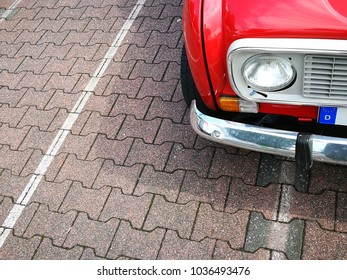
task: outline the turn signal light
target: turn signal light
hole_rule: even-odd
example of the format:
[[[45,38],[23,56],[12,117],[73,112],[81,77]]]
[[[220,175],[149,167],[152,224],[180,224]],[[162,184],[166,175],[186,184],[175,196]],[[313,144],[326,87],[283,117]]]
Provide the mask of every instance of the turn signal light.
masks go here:
[[[244,100],[237,97],[222,96],[221,98],[220,96],[220,108],[224,111],[233,112],[254,113],[258,113],[258,104],[252,101]]]

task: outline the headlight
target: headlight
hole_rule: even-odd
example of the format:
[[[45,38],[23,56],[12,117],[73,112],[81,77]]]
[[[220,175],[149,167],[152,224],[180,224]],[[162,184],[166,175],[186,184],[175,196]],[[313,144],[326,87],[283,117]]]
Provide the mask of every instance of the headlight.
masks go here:
[[[245,62],[242,68],[242,75],[246,83],[254,90],[262,92],[262,91],[269,92],[280,90],[286,87],[292,83],[295,78],[296,74],[295,70],[289,62],[283,58],[264,54],[260,54],[251,57]]]

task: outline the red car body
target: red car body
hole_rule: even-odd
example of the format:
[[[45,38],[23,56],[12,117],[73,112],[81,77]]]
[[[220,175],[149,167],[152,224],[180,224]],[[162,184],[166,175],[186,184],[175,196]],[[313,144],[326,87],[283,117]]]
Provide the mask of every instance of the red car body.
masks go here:
[[[182,18],[186,52],[190,70],[201,99],[205,106],[212,111],[220,111],[221,103],[221,97],[238,96],[233,87],[228,69],[228,58],[232,44],[243,39],[265,39],[269,41],[278,39],[293,40],[302,40],[313,39],[318,46],[320,41],[326,40],[326,45],[333,41],[347,42],[347,5],[341,0],[237,0],[218,0],[214,1],[200,0],[185,0],[183,8],[183,14]],[[320,104],[293,102],[264,102],[257,101],[258,113],[293,117],[301,121],[316,122],[319,114]],[[323,138],[327,141],[324,145],[338,147],[333,153],[339,153],[340,157],[334,158],[327,152],[320,156],[315,157],[316,150],[311,145],[318,145],[316,140],[309,136],[306,144],[302,145],[310,149],[310,153],[314,160],[343,164],[347,164],[346,145],[346,139],[333,137],[329,139]],[[282,154],[281,150],[258,148],[248,144],[244,145],[238,141],[234,142],[219,136],[224,130],[223,126],[218,133],[208,133],[195,124],[202,120],[193,115],[192,124],[194,129],[201,135],[211,140],[248,149],[275,154]],[[294,147],[290,147],[290,152],[284,151],[284,155],[297,157],[303,150],[298,151],[298,138]],[[338,57],[347,55],[346,44],[338,49]],[[339,102],[339,107],[347,106],[347,97],[344,103]],[[299,136],[302,131],[296,131]],[[228,126],[234,124],[229,121]],[[261,138],[262,132],[258,132]]]

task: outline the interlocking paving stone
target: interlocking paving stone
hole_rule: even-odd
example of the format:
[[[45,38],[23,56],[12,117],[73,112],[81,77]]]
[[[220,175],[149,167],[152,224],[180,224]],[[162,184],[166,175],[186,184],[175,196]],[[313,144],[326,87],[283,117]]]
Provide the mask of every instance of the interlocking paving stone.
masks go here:
[[[23,78],[18,84],[16,88],[18,89],[25,88],[33,88],[38,91],[51,89],[50,85],[49,87],[48,85],[46,89],[46,86],[54,74],[49,73],[42,75],[36,75],[32,72],[26,72]],[[58,75],[60,74],[55,74]]]
[[[33,174],[40,163],[43,157],[43,154],[41,150],[34,150],[31,156],[27,162],[20,175],[22,176],[26,176],[31,175]],[[46,180],[51,182],[55,179],[68,155],[66,154],[58,154],[55,158],[55,159],[51,164],[45,175]]]
[[[22,46],[21,44],[17,44],[15,45],[11,44],[8,42],[4,40],[3,39],[0,43],[0,53],[2,56],[13,57],[18,51]]]
[[[82,76],[81,74],[77,74],[70,76],[66,76],[62,75],[59,73],[52,73],[54,74],[49,74],[50,78],[45,85],[44,88],[45,91],[53,89],[62,90],[65,92],[70,93],[75,93],[80,91],[83,89],[77,87],[78,83]],[[45,76],[48,75],[47,73]]]
[[[91,161],[86,161],[77,159],[75,154],[71,154],[67,156],[67,157],[60,171],[55,180],[57,182],[62,182],[67,179],[69,180],[73,180],[82,182],[83,186],[87,187],[91,187],[100,170],[103,161],[102,159],[98,159]]]
[[[22,58],[23,62],[15,70],[16,73],[20,73],[24,71],[31,72],[32,72],[35,74],[40,74],[46,65],[48,62],[49,64],[49,58],[47,57],[36,59],[26,56],[28,57]]]
[[[75,135],[69,134],[65,141],[62,145],[60,149],[59,153],[64,153],[75,154],[78,159],[86,159],[91,147],[95,141],[97,136],[97,134],[89,134],[86,136]]]
[[[57,8],[53,8],[43,7],[43,8],[39,10],[39,11],[35,17],[35,19],[49,18],[50,19],[56,19],[61,12],[63,8],[61,7]]]
[[[141,175],[137,180],[138,180],[134,194],[137,195],[142,195],[145,193],[151,193],[160,194],[164,196],[168,201],[172,202],[176,202],[182,183],[183,179],[185,175],[185,172],[181,170],[178,170],[172,173],[163,172],[157,171],[151,166],[145,166]]]
[[[16,58],[6,57],[5,56],[1,58],[0,63],[0,69],[5,70],[12,73],[16,71],[16,70],[22,63],[25,58],[23,57]]]
[[[262,248],[253,253],[237,250],[232,249],[228,243],[228,242],[218,240],[216,243],[215,251],[214,252],[213,259],[218,260],[266,260],[270,259],[270,251]]]
[[[339,231],[347,233],[347,194],[345,193],[339,193],[338,198],[337,205],[336,230]]]
[[[237,213],[233,214],[226,213],[213,210],[211,205],[204,203],[202,203],[199,208],[197,218],[194,226],[194,230],[192,235],[192,239],[199,241],[207,237],[223,240],[229,242],[233,248],[237,249],[243,247],[249,215],[249,211],[238,211]]]
[[[180,61],[181,57],[181,49],[177,48],[170,48],[166,46],[161,46],[155,58],[154,63],[159,63],[162,61],[171,61],[173,62]]]
[[[79,8],[75,6],[69,6],[69,4],[65,4],[67,5],[62,5],[64,6],[63,10],[58,17],[58,18],[62,18],[66,19],[68,18],[79,19],[83,14],[83,12],[87,9],[85,8]]]
[[[67,18],[63,25],[59,30],[60,32],[67,31],[71,31],[71,30],[79,32],[83,32],[88,24],[90,19],[75,19]]]
[[[199,242],[185,239],[181,239],[175,231],[168,230],[165,235],[163,243],[158,256],[158,259],[163,259],[170,260],[168,259],[181,260],[206,260],[211,259],[216,241],[212,239],[207,238]]]
[[[127,116],[124,121],[120,130],[118,134],[117,139],[122,140],[129,137],[136,138],[141,138],[143,139],[145,143],[153,143],[154,140],[157,134],[161,121],[158,117],[158,119],[154,119],[150,121],[142,120],[136,120],[134,116]]]
[[[234,213],[241,209],[253,211],[257,211],[262,212],[267,219],[276,220],[277,216],[277,209],[278,209],[281,190],[280,186],[276,184],[271,184],[266,187],[262,187],[246,185],[241,179],[236,178],[232,180],[228,197],[225,210],[227,212]]]
[[[294,220],[289,223],[282,223],[265,220],[261,213],[252,212],[246,240],[245,245],[245,251],[253,252],[260,248],[269,248],[286,253],[289,259],[300,259],[302,249],[304,226],[304,221],[300,220]]]
[[[129,153],[125,162],[125,165],[132,166],[133,164],[140,163],[153,165],[156,170],[163,170],[167,161],[172,145],[171,143],[165,143],[160,145],[148,144],[144,143],[143,139],[135,139],[131,149]]]
[[[63,109],[59,109],[57,114],[51,123],[48,129],[46,130],[51,131],[56,131],[60,129],[65,122],[69,114],[69,112],[65,108]],[[91,112],[84,112],[79,115],[79,116],[75,122],[71,129],[71,134],[76,135],[80,135],[81,131],[89,118],[91,114]],[[90,134],[89,131],[86,135]]]
[[[83,260],[105,260],[105,258],[101,257],[95,255],[95,250],[91,248],[84,248],[83,253],[80,259]]]
[[[24,94],[19,101],[16,106],[19,107],[30,106],[35,106],[39,110],[43,110],[46,106],[52,97],[55,92],[56,91],[50,90],[52,91],[35,91],[35,89],[31,88],[27,89]]]
[[[71,44],[75,44],[77,43],[81,45],[92,45],[95,43],[97,43],[97,40],[96,40],[91,43],[90,42],[92,38],[95,33],[95,31],[81,32],[75,31],[77,30],[74,30],[67,32],[68,34],[64,39],[62,43],[60,43],[64,45]]]
[[[15,89],[19,90],[22,88],[16,88],[16,87],[21,80],[22,80],[25,75],[25,73],[19,73],[21,74],[13,73],[9,73],[9,72],[5,70],[0,72],[0,86],[8,88],[9,90],[13,90]]]
[[[341,259],[347,259],[347,243],[346,241],[347,237],[347,233],[341,233],[323,230],[316,222],[307,222],[305,229],[305,237],[304,241],[302,259],[327,259],[332,260]]]
[[[163,119],[158,133],[156,137],[155,143],[160,144],[166,142],[173,142],[180,143],[186,148],[192,148],[194,145],[195,140],[197,136],[191,128],[190,125],[180,124],[176,124],[171,121],[172,120],[167,119]]]
[[[13,199],[12,199],[9,197],[0,197],[0,225],[2,225],[5,220],[5,217],[7,217],[14,205]],[[3,195],[1,189],[0,191],[1,195]],[[1,176],[0,178],[1,180]]]
[[[62,75],[72,75],[77,74],[71,71],[76,63],[77,63],[77,59],[74,58],[61,60],[55,57],[52,58],[50,58],[50,59],[43,69],[42,68],[41,74],[52,73],[58,73]]]
[[[65,23],[66,19],[55,19],[53,20],[51,19],[46,18],[42,20],[40,24],[37,28],[35,33],[38,31],[44,31],[45,33],[41,36],[40,41],[41,42],[48,42],[50,41],[46,39],[48,38],[43,39],[42,37],[45,37],[47,34],[47,32],[55,32],[55,33],[59,32],[59,31],[64,23]],[[18,38],[17,39],[18,41]]]
[[[61,205],[65,200],[65,198],[71,186],[72,182],[67,180],[61,183],[48,182],[44,180],[42,180],[39,186],[34,193],[30,201],[32,202],[36,202],[38,203],[47,205],[50,211],[58,211],[58,210]]]
[[[90,111],[99,112],[101,116],[108,116],[118,97],[118,95],[114,94],[106,96],[102,96],[94,95],[95,94],[91,95],[83,110],[86,111]]]
[[[164,101],[161,98],[155,97],[152,103],[146,116],[146,119],[150,120],[156,117],[159,117],[171,119],[172,121],[176,123],[180,123],[182,120],[186,109],[186,105],[184,101],[179,102],[175,103]]]
[[[35,252],[38,247],[41,240],[40,236],[36,236],[30,239],[25,239],[17,237],[12,235],[0,250],[0,259],[5,260],[27,260],[32,258]],[[17,249],[20,248],[20,250]]]
[[[118,19],[116,18],[103,19],[95,18],[89,18],[89,21],[87,25],[84,30],[85,31],[87,32],[93,30],[101,30],[104,32],[110,32],[116,21],[118,21]]]
[[[109,195],[112,190],[108,187],[104,187],[98,190],[85,188],[81,186],[81,184],[77,182],[73,183],[64,200],[58,211],[65,213],[71,210],[74,210],[87,213],[90,218],[94,220],[98,218]]]
[[[181,238],[189,238],[191,234],[195,217],[198,207],[198,202],[190,202],[184,205],[168,202],[161,196],[156,195],[154,200],[144,226],[144,230],[152,230],[158,227],[162,227],[170,229],[177,230]]]
[[[128,98],[126,95],[120,95],[115,104],[115,105],[110,114],[110,116],[115,116],[121,114],[133,115],[137,119],[143,119],[146,113],[151,102],[151,98],[137,99]]]
[[[189,149],[185,149],[181,144],[174,144],[165,170],[171,172],[177,169],[185,169],[194,171],[201,177],[207,177],[208,171],[210,167],[210,160],[212,159],[214,150],[211,148],[206,148],[202,150]]]
[[[97,112],[92,112],[90,116],[85,124],[83,122],[83,128],[81,132],[79,133],[82,135],[87,135],[91,133],[105,134],[108,139],[115,139],[121,126],[123,122],[125,117],[124,115],[107,117],[102,116]],[[106,139],[100,138],[101,136],[100,134],[98,138],[100,142],[101,141],[106,141]]]
[[[3,104],[8,104],[12,107],[18,106],[17,105],[21,99],[25,95],[28,90],[28,89],[15,90],[7,88],[8,87],[0,87],[0,92],[1,98],[0,103]],[[0,48],[1,50],[1,46]]]
[[[18,149],[23,140],[24,140],[30,129],[30,127],[26,127],[21,129],[10,127],[10,125],[8,124],[1,124],[0,122],[0,134],[1,144],[4,145],[9,145],[11,149]]]
[[[279,213],[279,220],[282,222],[290,222],[291,220],[296,218],[316,221],[324,228],[329,230],[333,230],[335,225],[335,209],[332,208],[331,205],[335,205],[336,201],[336,196],[334,192],[329,192],[327,191],[319,195],[312,195],[304,194],[295,190],[294,187],[288,186],[283,186],[281,203]]]
[[[16,19],[20,19],[24,18],[29,19],[34,19],[37,14],[40,10],[38,9],[30,9],[30,7],[26,7],[24,8],[20,8],[16,15]],[[11,5],[13,3],[12,1]],[[25,4],[28,5],[28,3]]]
[[[77,245],[85,246],[90,247],[95,249],[96,254],[101,256],[105,256],[120,222],[116,219],[111,219],[106,222],[100,222],[92,220],[88,218],[87,214],[83,213],[79,213],[77,218],[73,225],[70,229],[66,240],[64,243],[64,247],[71,248]],[[89,234],[92,232],[94,234]]]
[[[38,209],[31,221],[27,229],[24,234],[24,238],[30,238],[36,235],[40,235],[42,236],[51,238],[53,241],[53,245],[60,246],[63,244],[72,226],[77,215],[76,212],[71,211],[65,214],[58,213],[49,211],[48,207],[42,204]]]
[[[98,189],[102,188],[104,186],[108,186],[116,188],[120,188],[124,194],[132,194],[135,187],[139,179],[140,174],[142,169],[142,165],[136,164],[130,167],[115,165],[112,160],[105,160],[99,173],[93,185],[93,188]],[[138,193],[139,196],[144,193]]]
[[[115,236],[107,255],[108,258],[116,259],[123,256],[139,259],[147,259],[151,260],[156,259],[165,231],[164,229],[156,229],[150,232],[140,231],[131,227],[130,223],[122,220]]]
[[[127,50],[122,60],[124,61],[128,61],[133,59],[140,60],[144,60],[144,62],[149,64],[154,62],[154,58],[156,57],[157,52],[159,48],[160,47],[156,46],[144,48],[139,47],[135,45],[130,45]]]
[[[51,30],[47,30],[40,39],[37,43],[40,44],[45,44],[43,43],[49,44],[53,44],[56,46],[61,46],[63,42],[69,33],[68,31],[60,32],[55,32]],[[65,44],[63,45],[67,45],[71,48],[71,44]],[[41,56],[43,56],[44,52],[43,53],[42,51]]]
[[[178,62],[172,62],[172,61],[168,63],[168,66],[165,72],[165,74],[163,78],[164,81],[169,81],[175,79],[180,79],[180,64],[176,63]]]
[[[57,43],[52,42],[52,40],[57,40],[62,36],[57,36],[55,32],[51,34],[47,32],[50,32],[48,31],[41,37],[40,41],[44,42],[48,41],[48,45],[40,56],[40,58],[46,58],[55,57],[59,59],[64,59],[67,55],[67,54],[70,50],[72,48],[73,44],[69,44],[64,46],[60,46],[58,41]],[[58,33],[63,35],[61,40],[64,40],[67,35],[68,34],[62,33]]]
[[[29,159],[33,153],[33,149],[28,149],[24,151],[16,151],[12,150],[7,146],[3,146],[0,150],[0,157],[1,159],[0,164],[0,168],[9,169],[13,175],[23,175],[22,171],[26,164]]]
[[[260,164],[257,179],[257,184],[260,186],[266,186],[271,183],[275,183],[290,184],[294,185],[295,179],[295,166],[296,168],[295,162],[290,162],[277,159],[270,155],[262,154],[260,157]]]
[[[65,57],[66,59],[75,58],[83,58],[87,60],[91,60],[100,46],[98,44],[90,46],[82,46],[78,44],[74,44],[66,47],[69,47],[69,51],[67,53]]]
[[[46,31],[44,30],[37,30],[40,28],[38,27],[35,32],[31,32],[27,30],[23,30],[21,33],[14,42],[14,44],[24,43],[28,43],[33,45],[38,43],[44,35]],[[39,24],[42,25],[42,24],[43,23]]]
[[[19,57],[26,56],[37,59],[38,58],[39,58],[42,52],[43,52],[47,45],[46,44],[34,45],[33,45],[29,43],[24,43],[21,48],[16,54],[15,57]]]
[[[21,19],[19,23],[16,26],[14,30],[28,30],[32,32],[36,30],[38,26],[41,22],[41,19],[33,19],[29,20],[25,19]]]
[[[225,175],[233,177],[241,178],[248,184],[255,184],[259,162],[259,153],[252,153],[246,156],[242,156],[228,153],[223,149],[216,148],[209,174],[209,176],[213,178],[217,178],[220,176]]]
[[[25,186],[28,182],[30,178],[28,177],[23,177],[11,174],[11,170],[7,169],[6,169],[1,173],[0,178],[0,195],[8,197],[10,197],[15,201],[18,199],[22,192],[23,186]],[[0,214],[0,218],[2,217]]]
[[[177,80],[163,81],[157,82],[150,78],[145,78],[137,96],[137,98],[143,98],[151,96],[154,97],[159,97],[166,101],[170,101],[172,97],[173,93],[172,91],[176,88],[178,82]]]
[[[115,164],[123,164],[133,143],[133,138],[127,138],[121,141],[114,140],[110,140],[105,137],[105,135],[99,135],[93,145],[87,158],[89,160],[102,159],[100,158],[108,159],[112,159]]]
[[[271,251],[271,260],[288,260],[287,256],[282,252],[276,251],[272,250],[274,251]]]
[[[106,221],[114,217],[116,218],[123,219],[130,221],[133,227],[138,229],[142,227],[145,219],[147,215],[149,207],[152,201],[153,195],[149,194],[145,194],[141,196],[135,196],[123,194],[120,189],[114,188],[109,196],[103,209],[99,219],[103,221]],[[135,209],[138,211],[131,211]]]
[[[38,248],[33,259],[38,260],[76,260],[80,258],[82,254],[83,250],[83,248],[79,246],[75,246],[75,247],[71,249],[67,249],[59,247],[52,245],[52,244],[51,240],[47,238],[43,238],[43,239]]]
[[[42,131],[40,131],[39,127],[34,126],[30,128],[30,130],[21,144],[18,148],[18,150],[34,149],[38,149],[42,151],[42,153],[45,153],[50,146],[54,138],[56,133],[52,132]]]
[[[315,193],[319,193],[324,190],[328,189],[329,190],[333,190],[345,192],[346,188],[345,183],[347,179],[347,170],[345,166],[330,165],[318,162],[314,164],[312,171],[309,189],[309,192]]]
[[[59,109],[45,110],[38,110],[36,107],[32,106],[28,108],[28,109],[21,120],[17,126],[19,128],[21,128],[27,126],[36,126],[40,128],[40,130],[47,130],[50,124],[53,120],[57,114],[58,110]]]
[[[215,210],[223,211],[225,204],[227,195],[229,190],[230,178],[224,176],[217,179],[210,179],[200,178],[193,172],[188,171],[184,179],[180,193],[178,199],[177,203],[186,203],[190,201],[196,201],[205,202],[211,204]]]
[[[17,236],[18,237],[24,237],[24,233],[25,233],[27,229],[29,224],[33,218],[36,212],[37,212],[40,205],[37,203],[31,203],[25,207],[21,215],[17,221],[14,226],[13,235]]]
[[[95,94],[101,94],[106,96],[114,93],[121,94],[116,105],[119,107],[112,110],[113,114],[124,113],[128,113],[128,111],[126,111],[127,103],[133,101],[132,104],[141,102],[143,100],[147,103],[139,106],[146,106],[148,107],[150,102],[151,102],[151,98],[139,98],[139,100],[126,100],[128,96],[128,98],[135,98],[138,92],[141,87],[143,82],[143,78],[140,78],[133,80],[122,79],[121,77],[117,76],[105,76],[100,80],[105,79],[110,79],[110,80],[105,89],[101,88],[100,93],[97,88]],[[138,111],[130,105],[130,109],[133,108],[131,114],[129,111],[129,114],[135,115],[139,112],[144,115],[147,110],[147,108],[139,108]],[[102,83],[102,80],[99,84],[99,90]],[[119,101],[122,100],[123,104]]]

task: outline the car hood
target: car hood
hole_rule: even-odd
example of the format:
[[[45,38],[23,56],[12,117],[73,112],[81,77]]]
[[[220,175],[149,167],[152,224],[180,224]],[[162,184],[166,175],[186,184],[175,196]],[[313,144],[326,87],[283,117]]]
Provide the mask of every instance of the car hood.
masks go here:
[[[222,0],[210,1],[204,0],[203,16],[204,48],[211,82],[214,92],[217,98],[222,94],[234,94],[228,82],[227,75],[226,55],[229,47],[235,40],[243,38],[300,38],[333,39],[342,39],[347,40],[347,6],[343,0],[226,0]]]
[[[281,37],[314,38],[324,38],[347,39],[347,6],[343,0],[256,0],[223,0],[223,18],[225,19],[224,30],[224,34],[231,34],[235,37],[229,39],[233,40],[238,38],[251,37]]]

